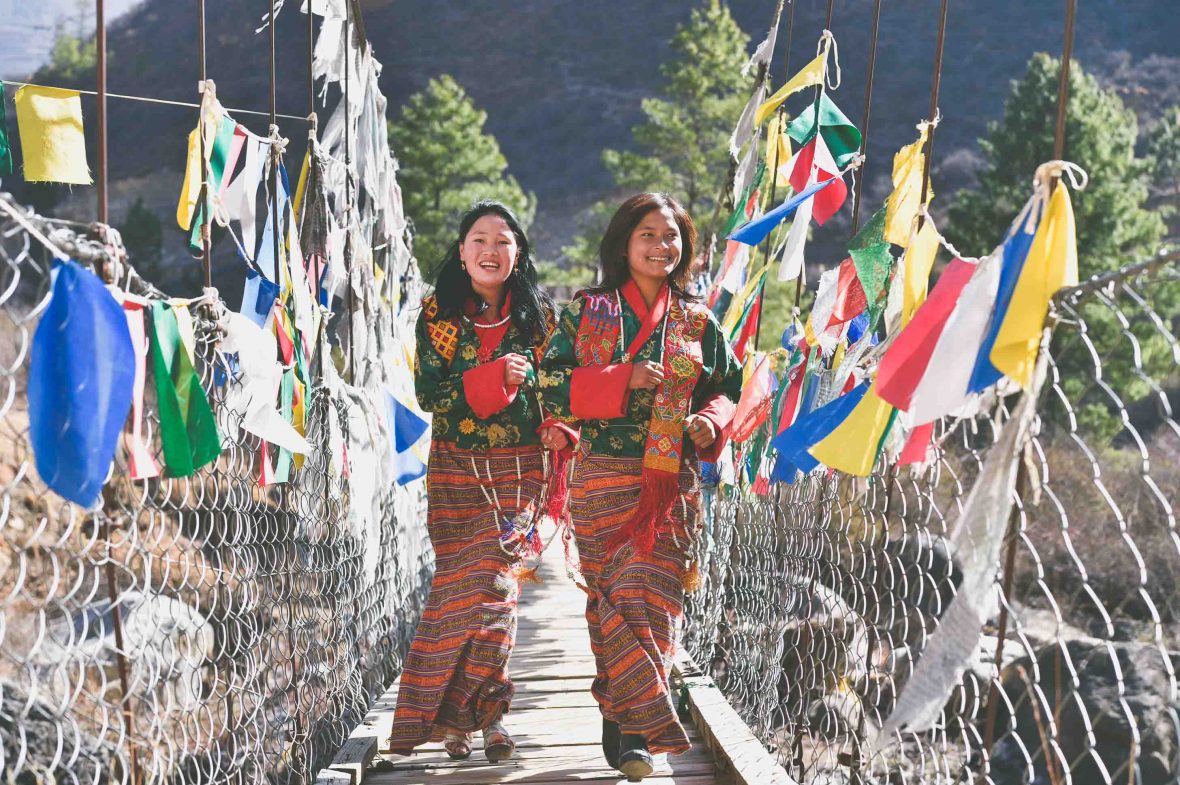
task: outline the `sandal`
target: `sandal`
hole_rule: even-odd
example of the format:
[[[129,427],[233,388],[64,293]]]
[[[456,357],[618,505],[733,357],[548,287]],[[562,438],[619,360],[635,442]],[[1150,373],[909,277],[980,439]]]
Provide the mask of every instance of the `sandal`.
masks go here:
[[[515,744],[512,738],[505,729],[501,721],[497,720],[483,730],[484,748],[485,755],[490,762],[497,763],[510,759],[514,755]]]
[[[456,760],[466,760],[471,754],[471,747],[473,739],[471,733],[447,733],[444,738],[443,743],[444,748],[450,758]]]

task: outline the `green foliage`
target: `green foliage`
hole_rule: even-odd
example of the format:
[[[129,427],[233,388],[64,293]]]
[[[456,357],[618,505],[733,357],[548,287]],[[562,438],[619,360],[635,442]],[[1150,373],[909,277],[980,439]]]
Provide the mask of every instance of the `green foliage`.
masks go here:
[[[1074,61],[1070,70],[1070,97],[1067,108],[1064,158],[1083,167],[1091,177],[1088,189],[1072,194],[1078,230],[1079,266],[1084,278],[1154,254],[1165,229],[1161,216],[1145,207],[1151,161],[1135,156],[1138,120],[1113,90],[1105,90]],[[960,192],[950,214],[950,228],[956,244],[970,253],[986,253],[996,246],[1030,193],[1032,177],[1038,165],[1052,158],[1060,62],[1040,52],[1032,57],[1024,77],[1013,84],[1002,121],[989,124],[988,137],[979,141],[986,164],[977,190]]]
[[[508,163],[494,137],[483,130],[488,114],[477,108],[459,84],[449,74],[430,81],[424,90],[412,96],[404,107],[398,119],[389,124],[390,142],[399,161],[398,179],[404,196],[407,215],[414,223],[414,253],[425,269],[439,263],[454,238],[459,215],[477,200],[488,198],[500,200],[515,211],[526,229],[535,215],[536,197],[524,191],[515,178],[507,173]]]
[[[664,80],[661,98],[646,98],[641,105],[645,120],[633,128],[634,149],[627,151],[605,150],[602,158],[619,192],[665,191],[680,200],[702,231],[714,208],[715,200],[728,168],[728,138],[750,92],[750,78],[741,76],[749,41],[724,4],[714,0],[692,11],[688,23],[679,27],[670,42],[671,58],[660,67]],[[580,233],[561,253],[579,281],[592,282],[597,265],[597,246],[615,206],[614,202],[598,203],[589,210]]]
[[[1148,154],[1153,163],[1153,178],[1156,189],[1169,194],[1176,194],[1180,189],[1180,106],[1172,106],[1148,134],[1147,148]]]

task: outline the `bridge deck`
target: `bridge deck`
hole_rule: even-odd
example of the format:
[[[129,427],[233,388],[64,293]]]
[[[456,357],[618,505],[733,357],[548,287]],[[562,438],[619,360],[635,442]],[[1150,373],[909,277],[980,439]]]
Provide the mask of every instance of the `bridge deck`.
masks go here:
[[[515,758],[500,764],[490,764],[482,754],[482,740],[478,738],[469,761],[450,761],[439,744],[428,745],[411,757],[391,757],[390,762],[364,772],[364,785],[420,785],[427,782],[442,785],[490,785],[494,783],[528,783],[535,785],[572,782],[615,783],[625,778],[605,763],[600,748],[601,718],[589,690],[595,671],[583,614],[583,594],[562,574],[560,545],[556,542],[548,551],[541,573],[544,583],[524,585],[516,648],[510,662],[510,673],[518,689],[505,724],[518,744]],[[696,729],[689,727],[694,749],[682,756],[656,756],[656,773],[643,781],[651,785],[710,785],[731,780],[718,774],[713,759]],[[366,722],[383,745],[391,721],[397,690],[396,683],[374,706]]]

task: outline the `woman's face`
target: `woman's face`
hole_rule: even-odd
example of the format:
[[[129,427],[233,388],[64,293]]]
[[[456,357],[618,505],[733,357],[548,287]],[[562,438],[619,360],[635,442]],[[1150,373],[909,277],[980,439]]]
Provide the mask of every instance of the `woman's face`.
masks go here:
[[[662,284],[679,264],[682,248],[682,238],[675,216],[669,207],[650,210],[644,215],[632,233],[628,242],[627,255],[631,277],[635,279],[658,279]]]
[[[503,286],[516,264],[519,249],[516,237],[509,225],[503,218],[495,214],[486,214],[477,219],[459,245],[460,258],[475,287],[497,289]]]

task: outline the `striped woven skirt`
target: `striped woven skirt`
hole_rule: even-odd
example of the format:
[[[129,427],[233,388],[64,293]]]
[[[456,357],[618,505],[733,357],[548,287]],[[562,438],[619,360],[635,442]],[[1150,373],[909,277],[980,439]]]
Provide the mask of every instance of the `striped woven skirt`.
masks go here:
[[[694,469],[686,461],[680,472],[680,498],[673,510],[673,527],[680,535],[660,534],[651,555],[638,555],[629,544],[608,555],[606,545],[612,534],[627,522],[640,497],[642,459],[581,454],[570,487],[570,506],[582,573],[589,587],[586,614],[597,674],[591,689],[603,716],[618,723],[622,732],[645,736],[650,753],[681,753],[690,749],[689,741],[676,713],[668,679],[684,604],[683,578],[687,567],[699,509],[699,481]]]
[[[521,561],[501,548],[499,513],[486,497],[493,494],[505,516],[535,508],[543,484],[543,466],[540,447],[495,448],[482,453],[461,449],[450,443],[434,441],[431,448],[427,478],[428,502],[427,527],[436,557],[435,573],[423,614],[405,662],[388,749],[403,754],[428,741],[439,741],[449,731],[474,732],[485,728],[507,710],[515,689],[506,672],[516,632],[519,585],[514,571]]]

